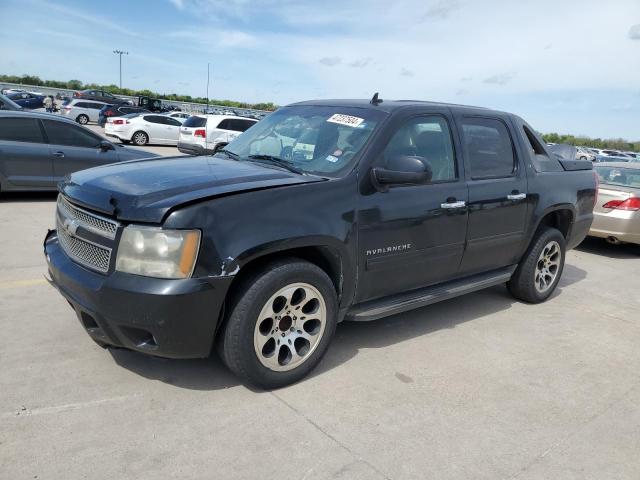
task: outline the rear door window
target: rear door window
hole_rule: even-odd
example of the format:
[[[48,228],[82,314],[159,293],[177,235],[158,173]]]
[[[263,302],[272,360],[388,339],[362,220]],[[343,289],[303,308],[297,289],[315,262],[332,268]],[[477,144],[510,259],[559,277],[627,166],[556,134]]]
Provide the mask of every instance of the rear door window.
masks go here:
[[[43,122],[50,144],[71,146],[89,148],[96,148],[100,143],[102,139],[89,131],[81,127],[65,122],[50,120],[44,120]]]
[[[160,124],[164,124],[164,117],[156,115],[147,115],[143,117],[144,120],[150,123]]]
[[[238,119],[233,119],[230,121],[231,125],[231,129],[235,131],[243,132],[245,131],[256,123],[256,122],[250,120]]]
[[[44,143],[44,139],[40,128],[37,119],[31,118],[25,118],[9,117],[7,118],[0,118],[0,141],[9,141],[33,143]]]
[[[170,126],[182,126],[182,123],[175,119],[170,117],[164,117],[164,123]]]
[[[217,128],[220,129],[227,130],[231,130],[231,120],[229,119],[224,119],[218,124]]]
[[[464,145],[469,163],[471,179],[499,178],[513,176],[515,169],[515,159],[513,145],[506,125],[499,119],[471,117],[465,117],[461,122]]]

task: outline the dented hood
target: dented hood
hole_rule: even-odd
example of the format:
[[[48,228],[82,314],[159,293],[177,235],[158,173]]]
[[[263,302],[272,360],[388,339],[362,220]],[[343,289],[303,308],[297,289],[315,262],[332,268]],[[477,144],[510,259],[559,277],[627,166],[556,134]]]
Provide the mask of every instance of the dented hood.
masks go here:
[[[167,158],[149,159],[118,163],[90,169],[74,173],[61,182],[60,189],[64,194],[78,204],[125,221],[160,223],[170,210],[182,204],[202,199],[246,191],[320,181],[324,178],[296,174],[274,167],[210,156],[181,156]]]

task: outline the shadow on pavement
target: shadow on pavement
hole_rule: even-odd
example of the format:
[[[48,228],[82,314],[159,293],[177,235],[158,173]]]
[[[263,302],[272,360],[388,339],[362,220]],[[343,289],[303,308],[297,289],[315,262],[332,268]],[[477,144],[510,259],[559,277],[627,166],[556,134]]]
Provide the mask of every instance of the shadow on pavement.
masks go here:
[[[34,202],[48,202],[55,201],[58,193],[57,191],[44,191],[42,192],[2,192],[0,195],[0,204],[5,203],[15,203],[19,202],[23,203]]]
[[[346,362],[357,355],[360,349],[383,348],[413,338],[424,336],[439,330],[454,328],[460,324],[510,309],[512,305],[519,302],[510,295],[505,286],[496,286],[483,291],[470,294],[405,313],[371,322],[344,322],[339,325],[334,338],[325,358],[311,376],[319,375]],[[117,364],[143,377],[159,381],[182,388],[198,390],[217,390],[239,385],[240,381],[229,372],[215,353],[208,359],[182,360],[163,359],[121,349],[111,349],[110,352]],[[573,265],[567,264],[560,284],[553,296],[560,295],[562,289],[586,278],[587,272]]]
[[[611,259],[619,260],[622,259],[639,258],[640,254],[640,245],[628,244],[613,245],[607,242],[603,239],[592,237],[587,237],[575,250],[605,256]]]
[[[117,364],[143,377],[153,380],[157,380],[177,387],[194,390],[216,390],[228,388],[239,385],[240,381],[225,367],[215,353],[208,359],[179,360],[159,358],[124,349],[116,349],[110,348],[109,352]]]

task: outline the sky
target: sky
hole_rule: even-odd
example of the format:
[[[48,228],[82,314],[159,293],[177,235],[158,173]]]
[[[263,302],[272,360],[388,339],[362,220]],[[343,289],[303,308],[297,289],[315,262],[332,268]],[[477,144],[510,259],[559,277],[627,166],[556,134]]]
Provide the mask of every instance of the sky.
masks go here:
[[[0,0],[0,74],[33,74],[49,79],[118,84],[118,56],[112,53],[115,48],[130,52],[123,59],[123,87],[206,96],[207,62],[211,64],[210,97],[251,102],[272,101],[279,105],[316,98],[369,98],[377,91],[383,99],[417,99],[485,106],[519,114],[540,131],[640,140],[640,0],[195,0],[112,0],[105,2],[70,0]]]

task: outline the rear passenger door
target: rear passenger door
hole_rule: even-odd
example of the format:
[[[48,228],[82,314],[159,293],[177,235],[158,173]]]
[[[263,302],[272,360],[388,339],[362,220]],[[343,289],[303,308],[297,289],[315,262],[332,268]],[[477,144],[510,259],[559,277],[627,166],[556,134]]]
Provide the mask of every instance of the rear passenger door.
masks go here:
[[[99,148],[100,143],[103,139],[87,129],[67,122],[52,120],[43,120],[45,131],[49,141],[49,150],[53,165],[54,178],[56,182],[60,180],[66,175],[81,170],[118,161],[117,149],[104,151]]]
[[[458,115],[456,121],[461,137],[465,162],[466,179],[469,193],[467,243],[459,274],[466,275],[482,272],[514,264],[518,259],[524,234],[527,216],[527,181],[523,162],[519,160],[512,136],[510,120],[506,117]]]
[[[143,115],[144,125],[144,130],[148,133],[149,137],[149,143],[166,143],[168,134],[167,126],[164,122],[164,117],[157,115]]]
[[[0,175],[3,180],[14,186],[55,187],[51,157],[38,120],[34,118],[24,117],[5,117],[0,119]]]
[[[93,122],[98,122],[99,118],[99,113],[101,109],[106,105],[102,103],[96,103],[90,102],[88,106],[88,110],[90,119]]]

